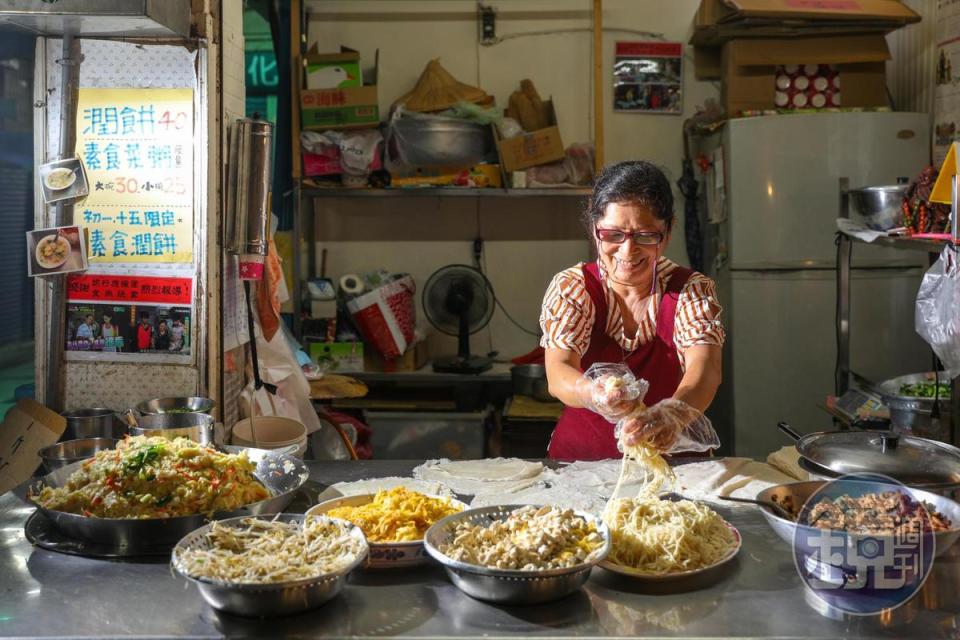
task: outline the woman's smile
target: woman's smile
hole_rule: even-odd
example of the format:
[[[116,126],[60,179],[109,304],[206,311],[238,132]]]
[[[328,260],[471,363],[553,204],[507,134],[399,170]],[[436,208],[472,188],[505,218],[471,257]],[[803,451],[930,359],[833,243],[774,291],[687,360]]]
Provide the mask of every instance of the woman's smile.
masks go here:
[[[619,267],[629,269],[641,267],[646,263],[646,259],[643,257],[636,257],[632,259],[626,257],[614,256],[614,259]]]

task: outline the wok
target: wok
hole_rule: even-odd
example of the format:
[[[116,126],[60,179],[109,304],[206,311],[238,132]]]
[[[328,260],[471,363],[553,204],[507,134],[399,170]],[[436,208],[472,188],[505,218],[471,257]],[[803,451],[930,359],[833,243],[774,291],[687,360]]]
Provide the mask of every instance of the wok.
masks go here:
[[[225,446],[220,448],[229,453],[247,452],[251,460],[257,465],[254,474],[271,493],[271,497],[230,511],[167,518],[125,519],[99,518],[52,510],[36,505],[38,510],[67,536],[76,539],[121,548],[128,552],[173,547],[181,538],[209,521],[239,516],[279,513],[294,499],[296,493],[309,479],[309,471],[303,461],[293,456],[266,450],[241,447]],[[17,492],[31,504],[35,504],[27,496],[28,489],[37,494],[44,486],[59,487],[65,485],[68,479],[84,462],[80,461],[63,467],[41,478],[38,483],[21,485]]]

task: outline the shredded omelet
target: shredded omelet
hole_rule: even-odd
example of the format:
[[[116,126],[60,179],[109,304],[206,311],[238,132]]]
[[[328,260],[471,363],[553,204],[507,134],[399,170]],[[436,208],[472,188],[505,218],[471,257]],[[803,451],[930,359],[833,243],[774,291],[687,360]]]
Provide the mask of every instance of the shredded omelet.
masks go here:
[[[164,518],[232,510],[270,497],[270,493],[253,474],[256,467],[244,453],[226,454],[184,438],[170,440],[160,437],[135,436],[126,438],[113,450],[100,451],[73,473],[62,488],[44,487],[38,495],[32,496],[33,501],[46,509],[103,518]]]
[[[341,518],[358,525],[370,542],[394,542],[422,540],[426,531],[430,526],[444,517],[460,512],[462,508],[453,504],[449,498],[436,498],[412,491],[401,486],[388,490],[379,490],[371,502],[357,507],[338,507],[323,514],[333,518]]]

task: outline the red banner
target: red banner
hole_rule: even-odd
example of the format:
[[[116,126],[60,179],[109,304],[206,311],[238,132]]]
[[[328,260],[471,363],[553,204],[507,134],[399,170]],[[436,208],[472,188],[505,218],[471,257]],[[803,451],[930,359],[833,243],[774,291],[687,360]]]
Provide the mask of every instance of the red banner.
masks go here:
[[[177,306],[190,306],[192,301],[192,281],[188,278],[171,278],[147,276],[120,276],[101,274],[97,275],[68,275],[67,292],[67,300],[72,301],[141,303]]]

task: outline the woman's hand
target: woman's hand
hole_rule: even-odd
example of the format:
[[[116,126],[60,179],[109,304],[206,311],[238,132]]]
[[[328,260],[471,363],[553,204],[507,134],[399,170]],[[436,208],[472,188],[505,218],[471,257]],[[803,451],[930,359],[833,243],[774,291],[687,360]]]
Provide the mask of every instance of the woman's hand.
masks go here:
[[[581,405],[599,414],[609,421],[615,423],[634,412],[648,389],[648,383],[644,380],[637,380],[625,365],[608,363],[595,363],[574,383],[575,392]]]
[[[620,425],[620,441],[627,448],[646,441],[662,453],[674,453],[684,451],[704,452],[710,449],[719,447],[719,440],[710,420],[700,411],[680,400],[670,398],[662,401],[625,419]]]

